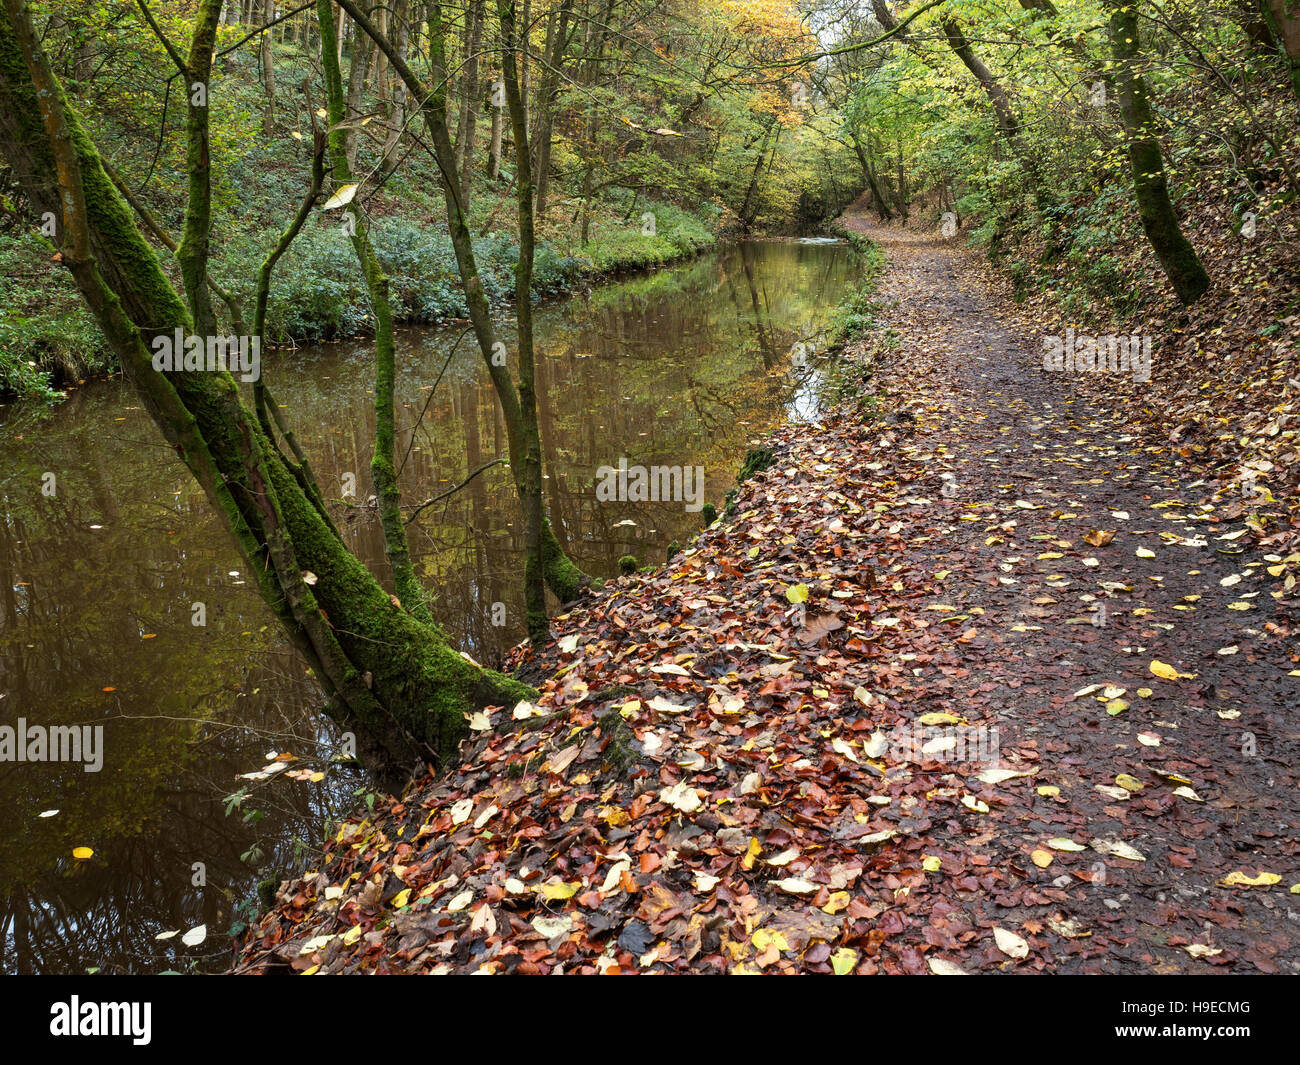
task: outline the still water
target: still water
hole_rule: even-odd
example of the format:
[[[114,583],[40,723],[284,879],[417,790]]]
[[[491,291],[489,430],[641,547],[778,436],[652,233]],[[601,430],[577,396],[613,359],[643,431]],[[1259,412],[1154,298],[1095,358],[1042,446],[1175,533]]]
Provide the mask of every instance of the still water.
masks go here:
[[[31,730],[73,725],[87,742],[80,761],[0,761],[0,931],[0,972],[220,971],[229,959],[229,933],[255,909],[256,883],[309,865],[327,823],[364,800],[369,781],[357,770],[333,765],[338,739],[320,713],[321,692],[278,630],[204,498],[122,381],[82,385],[56,408],[0,407],[0,725]],[[814,344],[859,271],[847,244],[742,242],[682,266],[604,287],[541,309],[537,328],[538,384],[549,514],[570,555],[592,574],[614,576],[622,554],[658,564],[672,540],[686,541],[704,522],[682,502],[599,502],[594,491],[598,468],[617,464],[703,467],[707,500],[720,506],[749,443],[782,419],[810,417],[817,410],[818,373],[791,367],[796,343]],[[463,649],[490,665],[522,637],[521,522],[508,472],[498,464],[417,515],[408,527],[413,555],[438,619]],[[481,359],[461,327],[404,331],[399,338],[399,445],[402,491],[412,510],[506,452],[503,427]],[[379,574],[385,567],[378,518],[368,505],[373,371],[368,343],[359,341],[267,353],[262,371],[305,449],[353,549]],[[277,773],[251,780],[275,757]]]

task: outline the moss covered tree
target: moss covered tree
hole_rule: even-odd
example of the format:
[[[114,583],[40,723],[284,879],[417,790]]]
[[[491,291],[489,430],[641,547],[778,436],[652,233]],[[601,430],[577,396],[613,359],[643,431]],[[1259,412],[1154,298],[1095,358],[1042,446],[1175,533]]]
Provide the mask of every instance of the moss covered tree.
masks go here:
[[[232,375],[224,372],[159,372],[152,365],[155,337],[203,332],[191,307],[203,285],[201,256],[181,264],[190,288],[186,301],[169,281],[152,246],[143,237],[83,123],[50,66],[24,0],[4,0],[0,15],[0,151],[35,210],[57,218],[58,255],[120,360],[122,370],[167,441],[187,465],[223,519],[261,593],[330,696],[327,709],[335,719],[358,733],[363,756],[393,782],[414,764],[447,756],[463,736],[466,712],[486,704],[508,705],[530,694],[527,686],[466,660],[435,625],[420,620],[388,594],[344,544],[311,487],[309,471],[285,454],[286,440],[247,406]],[[202,247],[193,230],[210,223],[202,206],[208,193],[192,171],[186,237],[191,247]],[[211,69],[209,22],[200,17],[186,62],[195,71]],[[196,116],[190,114],[190,145],[194,145]]]

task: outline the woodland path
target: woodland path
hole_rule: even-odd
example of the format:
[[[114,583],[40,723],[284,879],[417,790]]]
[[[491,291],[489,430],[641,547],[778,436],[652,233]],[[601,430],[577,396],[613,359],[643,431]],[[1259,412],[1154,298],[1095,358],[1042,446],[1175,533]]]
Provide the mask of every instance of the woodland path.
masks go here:
[[[1055,972],[1206,971],[1208,965],[1234,970],[1300,972],[1300,867],[1300,641],[1296,634],[1294,596],[1283,598],[1279,557],[1247,546],[1238,506],[1197,507],[1209,491],[1191,482],[1166,440],[1154,439],[1128,414],[1138,404],[1160,406],[1160,385],[1116,382],[1113,375],[1044,371],[1042,336],[1062,332],[1060,325],[1023,321],[999,284],[984,277],[980,255],[935,235],[876,225],[855,214],[845,221],[885,249],[881,325],[892,334],[874,379],[886,419],[900,422],[888,450],[876,447],[883,471],[928,501],[889,510],[904,548],[894,565],[942,573],[942,601],[970,619],[939,627],[974,632],[958,646],[961,668],[918,695],[928,708],[998,728],[1004,764],[1038,771],[1020,787],[1000,786],[982,837],[953,822],[952,844],[972,846],[1004,873],[990,892],[956,892],[953,902],[1022,936],[1043,927]],[[1047,839],[1125,842],[1146,859],[1052,850]],[[1274,885],[1221,886],[1234,873],[1280,875]],[[1111,542],[1095,547],[1086,538],[1095,529],[1115,533]],[[999,965],[1006,957],[990,945],[981,951],[984,964]],[[1170,679],[1152,674],[1153,659],[1183,675]],[[1185,948],[1195,943],[1218,952],[1196,961]]]
[[[1286,581],[1300,559],[1272,562],[1245,530],[1239,499],[1191,506],[1203,496],[1160,434],[1129,416],[1141,404],[1160,406],[1160,386],[1042,370],[1043,324],[1021,319],[976,252],[910,231],[871,227],[856,214],[850,221],[886,249],[878,328],[846,351],[848,376],[870,370],[862,391],[814,421],[788,425],[761,440],[774,461],[739,487],[734,508],[665,565],[610,581],[553,619],[553,643],[518,655],[541,679],[538,700],[478,714],[457,765],[351,820],[326,842],[320,866],[286,883],[244,946],[240,972],[899,972],[1300,972],[1300,794],[1298,790],[1300,654]],[[945,749],[975,737],[979,758]]]

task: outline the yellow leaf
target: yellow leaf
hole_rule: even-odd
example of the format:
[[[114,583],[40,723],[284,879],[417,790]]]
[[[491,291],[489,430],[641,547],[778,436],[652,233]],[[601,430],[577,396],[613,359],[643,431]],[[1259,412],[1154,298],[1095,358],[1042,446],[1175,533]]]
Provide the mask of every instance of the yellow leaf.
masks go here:
[[[831,894],[826,904],[822,907],[823,911],[833,916],[846,909],[850,901],[850,894],[846,891],[838,891]]]
[[[542,885],[540,891],[546,899],[553,901],[574,897],[581,885],[579,881],[573,882],[553,882]]]
[[[1219,882],[1222,886],[1269,886],[1280,882],[1282,878],[1279,874],[1268,872],[1260,872],[1257,877],[1252,878],[1240,871],[1233,871]]]
[[[794,604],[802,603],[808,600],[810,592],[809,585],[801,583],[787,588],[785,593],[788,601]]]
[[[756,859],[761,853],[761,846],[756,838],[751,838],[746,852],[742,860],[742,868],[747,871],[752,869]]]
[[[74,849],[72,853],[74,858],[81,860],[89,859],[93,856],[94,852],[92,848],[81,846]]]
[[[1175,667],[1157,660],[1153,659],[1149,667],[1152,674],[1167,680],[1188,679],[1194,678],[1196,674],[1183,673],[1179,672]]]
[[[940,871],[941,865],[941,858],[937,856],[924,856],[922,863],[923,870],[930,872]]]
[[[323,206],[322,210],[332,210],[347,205],[355,196],[358,187],[356,183],[340,186]]]
[[[1129,774],[1121,773],[1116,778],[1116,784],[1130,792],[1135,792],[1140,790],[1144,787],[1143,783],[1136,778]]]
[[[1056,786],[1039,786],[1036,790],[1039,795],[1043,797],[1057,797],[1060,793],[1060,788]]]
[[[1045,868],[1053,862],[1054,856],[1049,852],[1038,847],[1032,852],[1031,857],[1035,865],[1041,868]]]
[[[841,947],[832,954],[831,961],[833,969],[836,975],[845,975],[851,973],[857,963],[859,955],[856,950],[846,947]]]
[[[774,946],[781,951],[789,951],[789,945],[785,935],[781,932],[768,929],[759,929],[752,934],[751,941],[756,950],[764,953],[770,946]]]
[[[411,892],[409,887],[397,893],[391,900],[391,906],[395,909],[399,909],[407,905]]]

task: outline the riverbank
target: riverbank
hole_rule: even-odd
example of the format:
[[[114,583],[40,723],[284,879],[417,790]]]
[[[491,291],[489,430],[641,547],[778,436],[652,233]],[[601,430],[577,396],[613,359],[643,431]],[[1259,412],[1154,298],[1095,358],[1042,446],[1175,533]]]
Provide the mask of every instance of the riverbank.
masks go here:
[[[69,277],[48,265],[48,253],[33,236],[1,249],[0,272],[4,304],[0,312],[0,399],[59,400],[68,387],[118,370],[90,313],[81,304]],[[669,204],[651,204],[632,220],[603,211],[592,225],[595,236],[584,242],[554,226],[537,247],[533,291],[536,301],[568,296],[586,286],[683,261],[718,247],[720,222],[716,213],[688,210]],[[278,265],[272,282],[266,329],[267,346],[290,345],[371,335],[373,325],[366,288],[347,237],[336,226],[320,224],[306,229]],[[464,318],[467,314],[450,239],[445,230],[391,214],[376,221],[372,235],[380,261],[390,280],[394,321],[403,326],[432,325]],[[512,305],[518,245],[512,230],[484,230],[474,242],[484,288],[495,311]],[[215,254],[213,270],[217,283],[247,302],[247,280],[256,276],[261,256],[279,235],[269,229],[265,233],[241,232]]]
[[[1164,447],[1124,448],[1128,415],[1077,391],[1073,376],[1043,372],[1041,350],[1013,324],[972,253],[903,231],[875,230],[855,222],[889,253],[879,330],[849,347],[875,396],[845,401],[816,424],[786,427],[766,442],[772,462],[738,489],[735,510],[659,571],[622,577],[553,622],[556,639],[530,663],[547,678],[536,703],[483,714],[458,768],[341,825],[317,868],[284,884],[233,966],[238,972],[979,972],[1298,971],[1300,947],[1285,918],[1300,869],[1297,739],[1283,712],[1297,697],[1293,576],[1300,560],[1234,546],[1250,532],[1233,516],[1183,508],[1189,471]]]

